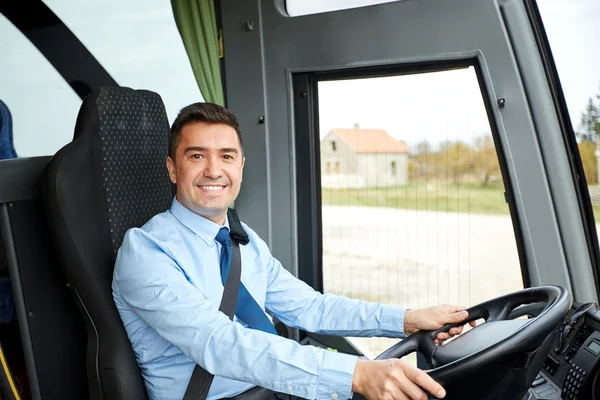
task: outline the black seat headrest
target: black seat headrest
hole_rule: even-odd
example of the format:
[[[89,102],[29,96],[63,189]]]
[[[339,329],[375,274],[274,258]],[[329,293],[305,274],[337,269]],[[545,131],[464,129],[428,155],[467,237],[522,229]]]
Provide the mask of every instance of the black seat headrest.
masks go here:
[[[115,258],[125,232],[132,227],[139,227],[156,214],[169,208],[172,199],[170,182],[165,164],[168,150],[169,126],[164,106],[159,95],[150,91],[116,87],[97,89],[85,98],[79,113],[73,141],[60,150],[48,164],[45,180],[45,203],[51,230],[63,269],[81,305],[88,327],[87,371],[92,394],[100,390],[103,399],[146,399],[143,381],[127,336],[112,298],[111,285]]]

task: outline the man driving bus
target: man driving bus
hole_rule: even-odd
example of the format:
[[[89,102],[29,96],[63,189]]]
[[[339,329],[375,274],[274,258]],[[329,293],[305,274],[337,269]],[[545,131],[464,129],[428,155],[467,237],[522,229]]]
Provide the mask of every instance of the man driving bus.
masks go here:
[[[369,361],[354,356],[303,345],[277,335],[266,310],[289,326],[310,332],[342,336],[377,336],[401,338],[418,330],[435,330],[448,323],[459,323],[469,317],[463,307],[446,305],[414,310],[319,293],[292,275],[272,256],[266,243],[248,225],[242,224],[248,240],[240,245],[242,271],[238,302],[233,321],[219,310],[225,279],[222,272],[230,267],[230,225],[227,210],[239,194],[245,160],[239,125],[234,115],[223,107],[208,103],[196,103],[182,109],[171,127],[167,165],[170,178],[178,190],[169,210],[155,216],[142,227],[128,230],[118,254],[113,278],[113,296],[141,368],[150,399],[182,399],[196,364],[215,375],[207,400],[235,397],[241,399],[346,399],[358,392],[370,399],[426,399],[426,391],[440,398],[445,396],[445,390],[424,372],[399,359]],[[460,326],[438,335],[440,342],[462,332]]]

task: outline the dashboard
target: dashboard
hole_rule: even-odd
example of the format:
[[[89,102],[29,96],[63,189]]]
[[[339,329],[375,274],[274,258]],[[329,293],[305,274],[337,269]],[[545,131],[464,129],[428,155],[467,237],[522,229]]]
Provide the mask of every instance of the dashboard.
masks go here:
[[[574,304],[574,306],[568,313],[563,324],[559,328],[555,336],[552,348],[540,372],[534,381],[526,399],[531,400],[600,400],[600,312],[595,304]]]

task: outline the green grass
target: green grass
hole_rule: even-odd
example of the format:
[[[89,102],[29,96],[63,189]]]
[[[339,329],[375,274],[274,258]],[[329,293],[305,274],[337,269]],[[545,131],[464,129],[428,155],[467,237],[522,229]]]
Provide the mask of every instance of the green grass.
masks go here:
[[[404,186],[381,188],[347,189],[336,190],[330,189],[322,189],[322,204],[335,205],[347,205],[396,208],[424,211],[440,211],[463,212],[490,214],[508,214],[508,207],[504,198],[504,190],[501,183],[493,183],[487,186],[468,184],[456,184],[432,181],[412,183]]]
[[[504,189],[501,182],[494,182],[487,186],[479,184],[456,184],[433,180],[429,182],[416,182],[404,186],[381,188],[347,189],[322,189],[322,203],[328,205],[342,205],[382,207],[405,209],[420,211],[434,211],[467,212],[477,214],[489,214],[508,215],[509,211],[504,196]],[[594,214],[596,222],[600,222],[600,207],[594,206]]]

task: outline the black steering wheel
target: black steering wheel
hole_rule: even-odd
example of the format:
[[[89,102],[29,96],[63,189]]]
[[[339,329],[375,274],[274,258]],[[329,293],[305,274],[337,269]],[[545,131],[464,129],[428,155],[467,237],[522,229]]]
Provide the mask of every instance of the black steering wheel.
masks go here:
[[[422,353],[431,369],[427,371],[431,377],[445,387],[447,391],[446,399],[454,398],[467,399],[520,399],[527,391],[544,362],[548,354],[557,328],[564,319],[571,306],[571,301],[566,290],[557,286],[540,286],[519,291],[496,298],[472,307],[467,310],[469,314],[468,320],[460,324],[449,324],[436,331],[420,331],[412,334],[380,355],[377,359],[401,358],[413,352]],[[469,321],[483,319],[487,321],[442,345],[435,345],[436,335]],[[519,315],[518,307],[525,307],[533,303],[546,304],[542,312],[530,319],[512,319],[515,315]]]

